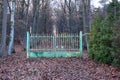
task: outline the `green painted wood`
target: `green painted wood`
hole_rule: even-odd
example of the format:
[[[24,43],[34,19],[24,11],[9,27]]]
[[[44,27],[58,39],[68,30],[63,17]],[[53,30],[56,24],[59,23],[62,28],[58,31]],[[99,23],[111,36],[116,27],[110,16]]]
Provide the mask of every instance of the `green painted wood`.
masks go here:
[[[54,56],[54,52],[30,52],[29,58],[36,58],[40,57],[53,58]],[[66,58],[73,57],[80,57],[80,52],[56,52],[56,56],[55,57],[57,58],[62,57]]]
[[[80,55],[82,58],[82,31],[80,31],[80,38],[79,41],[80,39],[79,43],[80,51]]]
[[[27,53],[27,58],[29,58],[30,50],[30,35],[28,31],[27,34],[27,43],[26,47]]]

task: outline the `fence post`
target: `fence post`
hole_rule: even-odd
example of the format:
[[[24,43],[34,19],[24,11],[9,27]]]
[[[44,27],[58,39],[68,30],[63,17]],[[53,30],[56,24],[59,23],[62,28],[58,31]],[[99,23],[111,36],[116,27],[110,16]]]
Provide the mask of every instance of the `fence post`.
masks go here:
[[[27,58],[29,58],[29,53],[30,55],[29,51],[30,53],[30,35],[28,31],[27,33],[27,43],[26,47],[27,53]]]
[[[56,36],[53,35],[53,45],[54,57],[56,57]]]
[[[79,40],[80,52],[80,57],[82,57],[82,31],[80,31],[80,36]]]

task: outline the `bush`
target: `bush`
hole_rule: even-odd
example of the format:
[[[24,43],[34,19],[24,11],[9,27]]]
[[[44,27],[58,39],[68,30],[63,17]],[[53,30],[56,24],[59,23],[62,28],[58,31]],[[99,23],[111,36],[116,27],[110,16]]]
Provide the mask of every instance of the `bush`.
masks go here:
[[[89,41],[89,47],[90,49],[89,53],[89,57],[97,61],[104,63],[111,64],[113,60],[112,53],[112,46],[111,48],[112,44],[112,29],[109,25],[109,23],[108,18],[107,18],[103,20],[99,18],[101,17],[96,17],[96,18],[92,26],[92,28],[90,32]]]
[[[96,36],[98,35],[94,34],[98,32],[96,31],[100,29],[99,28],[100,24],[98,24],[102,21],[101,20],[97,15],[96,19],[95,19],[90,32],[89,43],[89,48],[90,48],[89,52],[89,56],[93,59],[94,59],[95,54],[97,50],[97,45],[98,47],[97,42]]]
[[[96,17],[93,24],[90,32],[89,41],[89,57],[97,61],[104,63],[111,64],[116,66],[120,66],[120,3],[116,2],[115,3],[113,2],[109,4],[108,8],[107,12],[108,10],[108,14],[105,19],[101,19],[101,17],[99,16]],[[115,5],[117,10],[116,13],[115,15],[114,13],[114,9]]]
[[[112,55],[113,55],[114,59],[112,64],[115,65],[120,66],[120,20],[118,20],[114,22],[113,34],[114,36],[113,35],[113,40],[112,44],[113,48],[114,51]]]

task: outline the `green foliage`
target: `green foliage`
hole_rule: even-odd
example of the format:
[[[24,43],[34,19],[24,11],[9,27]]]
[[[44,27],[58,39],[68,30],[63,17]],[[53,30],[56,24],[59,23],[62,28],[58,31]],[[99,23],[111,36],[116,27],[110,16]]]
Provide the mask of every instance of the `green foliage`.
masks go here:
[[[114,35],[113,38],[112,46],[115,47],[113,49],[114,51],[112,55],[114,56],[113,65],[115,65],[120,66],[120,20],[116,20],[114,23],[113,34]]]
[[[109,4],[108,9],[108,15],[104,18],[106,19],[101,19],[101,17],[99,16],[96,17],[93,24],[90,32],[89,41],[89,57],[97,61],[104,63],[111,64],[116,66],[120,66],[120,3],[116,2],[113,2]],[[115,9],[116,7],[116,11],[115,13]]]
[[[89,48],[90,46],[89,56],[93,59],[100,62],[109,64],[112,63],[113,58],[111,53],[112,51],[111,47],[112,39],[112,29],[109,25],[109,22],[107,18],[103,20],[101,19],[99,18],[101,17],[96,17],[96,18],[92,26],[91,33],[90,31],[89,44],[90,45]]]
[[[119,13],[120,9],[120,3],[117,1],[113,1],[115,2],[111,2],[108,7],[107,10],[108,13],[112,18],[113,16],[113,20],[115,17],[115,15],[117,19],[120,19],[118,16],[120,15]],[[110,14],[111,14],[112,15],[110,15]]]
[[[96,46],[97,48],[97,44],[95,44],[97,41],[96,36],[98,35],[94,34],[98,32],[96,31],[100,29],[99,28],[100,24],[98,24],[102,21],[101,20],[97,15],[96,19],[95,19],[90,32],[89,43],[90,51],[89,52],[89,56],[92,58],[94,58],[95,54],[97,50]]]

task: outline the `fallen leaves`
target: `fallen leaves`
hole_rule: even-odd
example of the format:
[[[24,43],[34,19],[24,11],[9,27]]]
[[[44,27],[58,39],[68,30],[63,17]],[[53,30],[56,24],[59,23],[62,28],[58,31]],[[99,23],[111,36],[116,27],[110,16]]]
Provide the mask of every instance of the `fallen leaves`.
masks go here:
[[[85,59],[75,58],[40,58],[30,59],[26,59],[26,55],[24,51],[20,50],[15,54],[13,54],[13,55],[6,58],[0,59],[0,80],[120,80],[120,69],[116,68],[113,67],[105,64],[95,63],[95,62],[91,60],[86,57]]]

